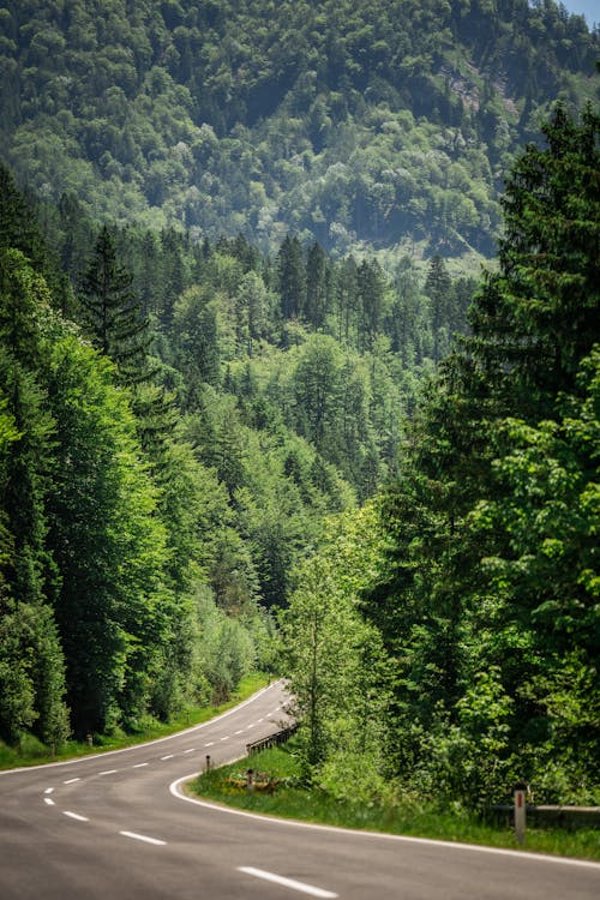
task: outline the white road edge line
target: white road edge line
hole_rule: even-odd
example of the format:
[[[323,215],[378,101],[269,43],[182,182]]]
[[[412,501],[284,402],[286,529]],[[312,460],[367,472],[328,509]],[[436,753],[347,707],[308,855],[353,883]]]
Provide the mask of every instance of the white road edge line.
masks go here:
[[[63,784],[67,785],[70,784],[80,781],[80,778],[78,777],[74,778],[73,778],[63,781]]]
[[[303,893],[319,898],[337,898],[338,894],[292,879],[281,876],[262,870],[251,867],[238,867],[237,871],[271,882],[278,884]]]
[[[154,845],[162,846],[166,845],[166,841],[161,840],[144,835],[128,831],[119,831],[120,835],[144,842]]]
[[[89,819],[79,814],[69,811],[63,810],[63,815],[64,815],[75,820],[85,822],[89,822]]]
[[[44,800],[45,803],[50,806],[54,806],[55,804],[54,800],[50,799],[49,797],[45,797]]]
[[[135,769],[148,766],[149,764],[148,762],[144,762],[142,763],[136,764],[131,767]]]
[[[542,863],[552,863],[600,870],[600,863],[586,860],[491,847],[471,844],[366,831],[304,822],[263,815],[212,803],[191,797],[181,791],[180,785],[200,776],[201,772],[195,772],[176,780],[170,784],[169,791],[176,798],[219,813],[235,815],[255,820],[275,827],[307,829],[362,839],[391,841],[449,848],[455,850],[492,854],[521,859],[533,860]]]

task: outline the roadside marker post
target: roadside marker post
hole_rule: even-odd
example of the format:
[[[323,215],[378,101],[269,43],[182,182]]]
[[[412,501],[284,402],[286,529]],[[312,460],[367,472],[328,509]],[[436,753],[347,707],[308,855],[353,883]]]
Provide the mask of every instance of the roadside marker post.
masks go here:
[[[526,825],[526,798],[527,786],[525,782],[520,782],[515,785],[514,792],[514,819],[515,835],[518,843],[523,844],[525,839]]]
[[[206,757],[206,767],[205,771],[208,773],[210,771],[211,765],[211,759],[210,755],[207,754]]]

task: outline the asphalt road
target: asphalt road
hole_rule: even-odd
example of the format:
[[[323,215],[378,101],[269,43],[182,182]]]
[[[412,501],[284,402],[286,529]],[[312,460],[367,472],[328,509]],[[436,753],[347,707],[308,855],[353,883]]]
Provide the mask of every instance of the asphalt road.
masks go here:
[[[224,898],[274,900],[306,896],[360,900],[399,898],[406,900],[509,900],[593,900],[600,898],[600,865],[418,840],[365,834],[259,817],[223,809],[191,799],[182,793],[181,782],[204,767],[206,754],[217,764],[243,756],[245,744],[277,730],[285,719],[285,694],[278,682],[220,718],[170,738],[125,750],[71,762],[0,774],[0,900],[154,900],[220,900]]]

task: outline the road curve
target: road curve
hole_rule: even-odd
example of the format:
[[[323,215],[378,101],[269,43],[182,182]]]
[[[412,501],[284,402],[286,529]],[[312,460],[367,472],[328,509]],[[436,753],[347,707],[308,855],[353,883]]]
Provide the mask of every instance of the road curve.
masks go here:
[[[186,799],[180,793],[180,782],[203,767],[208,753],[216,764],[241,757],[247,743],[277,730],[285,719],[285,693],[279,682],[215,720],[169,738],[125,750],[58,764],[0,773],[0,899],[5,900],[84,900],[90,898],[117,900],[189,900],[232,898],[275,900],[306,896],[360,900],[395,897],[404,900],[508,900],[563,900],[596,900],[600,894],[600,865],[477,848],[318,827],[249,815]]]

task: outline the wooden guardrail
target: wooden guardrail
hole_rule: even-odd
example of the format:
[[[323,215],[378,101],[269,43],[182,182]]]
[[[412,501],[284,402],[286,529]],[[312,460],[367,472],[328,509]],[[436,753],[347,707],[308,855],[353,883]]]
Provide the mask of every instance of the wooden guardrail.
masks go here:
[[[252,743],[246,744],[247,755],[249,755],[274,746],[278,746],[287,742],[298,729],[298,724],[295,723],[267,737]]]

